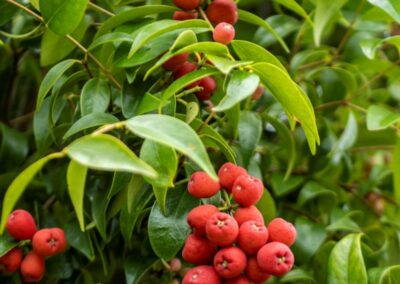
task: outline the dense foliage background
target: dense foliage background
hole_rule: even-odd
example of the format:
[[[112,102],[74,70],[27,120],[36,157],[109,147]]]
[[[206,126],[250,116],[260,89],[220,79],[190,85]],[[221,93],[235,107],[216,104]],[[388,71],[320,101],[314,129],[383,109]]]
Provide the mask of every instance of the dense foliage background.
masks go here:
[[[3,201],[1,230],[12,208],[24,208],[33,213],[41,226],[60,226],[66,230],[70,248],[67,253],[47,261],[45,283],[167,283],[180,275],[167,271],[168,261],[178,255],[188,231],[184,216],[199,203],[185,193],[187,177],[199,167],[211,174],[225,161],[235,161],[263,180],[267,190],[258,206],[267,220],[280,215],[295,223],[299,237],[293,248],[296,259],[296,268],[282,279],[272,279],[267,283],[398,283],[400,276],[400,110],[400,2],[393,0],[273,0],[241,0],[236,40],[228,48],[211,42],[210,24],[203,20],[176,22],[169,20],[175,9],[168,0],[99,0],[93,3],[82,0],[58,1],[32,1],[0,0],[0,115],[1,119],[0,172],[0,195]],[[173,83],[169,74],[160,68],[163,59],[184,51],[192,52],[193,60],[204,55],[213,63]],[[199,102],[190,92],[181,91],[184,86],[206,75],[213,75],[218,83],[218,89],[210,103]],[[250,100],[251,92],[260,82],[267,88],[259,101]],[[0,241],[0,255],[16,244],[3,235]],[[1,283],[18,283],[19,276],[1,277]],[[218,197],[204,202],[220,203]]]

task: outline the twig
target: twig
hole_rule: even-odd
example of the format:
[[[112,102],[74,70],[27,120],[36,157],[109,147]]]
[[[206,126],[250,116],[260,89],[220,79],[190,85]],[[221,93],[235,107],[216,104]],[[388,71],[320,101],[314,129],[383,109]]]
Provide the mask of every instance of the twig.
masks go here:
[[[111,17],[114,16],[115,16],[115,14],[101,7],[94,3],[89,1],[89,6],[94,9],[99,11]]]

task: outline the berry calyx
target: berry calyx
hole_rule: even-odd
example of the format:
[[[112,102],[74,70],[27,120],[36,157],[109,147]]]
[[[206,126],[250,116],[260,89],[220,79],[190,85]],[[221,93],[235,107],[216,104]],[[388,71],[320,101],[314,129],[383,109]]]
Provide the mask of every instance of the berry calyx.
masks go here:
[[[204,283],[211,284],[221,284],[221,281],[219,276],[215,270],[212,266],[202,265],[203,266],[198,266],[191,269],[187,272],[183,279],[182,284],[206,284]]]
[[[239,166],[237,166],[232,163],[229,162],[222,165],[218,172],[218,176],[220,181],[221,186],[227,190],[227,191],[231,193],[233,184],[238,177],[242,175],[247,175],[247,171],[243,168]]]
[[[282,243],[276,242],[272,242],[265,245],[258,251],[257,256],[257,262],[261,269],[269,274],[276,276],[282,276],[289,272],[292,268],[294,263],[294,256],[289,247]]]
[[[37,254],[33,251],[31,251],[26,255],[21,264],[20,270],[23,281],[23,282],[28,283],[32,283],[40,281],[43,277],[45,270],[45,261],[43,257]]]
[[[262,214],[255,206],[251,206],[247,207],[239,207],[236,211],[234,215],[235,220],[238,222],[239,226],[243,224],[244,222],[249,221],[257,221],[263,223],[264,223],[263,215]]]
[[[175,5],[180,8],[184,10],[192,10],[197,8],[200,4],[200,0],[173,0],[174,5]]]
[[[268,226],[268,230],[270,234],[269,242],[280,242],[285,244],[290,247],[295,242],[297,234],[296,229],[293,224],[292,224],[281,218],[276,218],[270,222]]]
[[[63,229],[57,228],[50,228],[48,229],[43,229],[38,231],[34,236],[32,242],[32,246],[34,251],[39,255],[44,257],[51,256],[61,253],[66,249],[67,243]]]
[[[238,20],[238,16],[237,7],[236,3],[232,0],[214,0],[207,8],[206,13],[209,20],[215,25],[220,24],[218,23],[225,22],[231,24],[231,25],[235,25]]]
[[[230,248],[225,248],[218,251],[214,258],[214,267],[217,272],[221,277],[226,278],[234,278],[238,276],[243,272],[245,268],[247,263],[247,259],[245,253],[240,249],[236,247],[228,247]]]
[[[235,29],[232,25],[228,23],[222,22],[223,23],[219,23],[215,28],[213,34],[213,38],[215,42],[218,42],[222,44],[228,45],[235,37]]]
[[[190,211],[187,217],[187,221],[192,230],[193,233],[198,236],[205,236],[206,234],[206,224],[209,218],[216,213],[220,212],[219,211],[217,207],[213,205],[209,204],[204,204],[206,205],[201,205],[195,208]]]
[[[37,230],[35,221],[32,215],[28,211],[21,209],[19,209],[12,212],[9,217],[6,224],[6,228],[9,235],[11,235],[14,239],[19,240],[30,240],[36,232]]]
[[[196,93],[195,94],[198,99],[202,101],[209,100],[216,88],[216,83],[214,79],[212,77],[208,76],[200,80],[198,86],[203,88],[202,90]]]
[[[162,66],[165,69],[170,71],[174,71],[175,70],[184,64],[187,60],[189,56],[189,53],[183,53],[174,56],[167,60]]]
[[[225,213],[216,213],[210,217],[206,224],[206,231],[208,239],[215,244],[221,246],[228,246],[233,244],[236,240],[239,232],[239,228],[237,223],[235,219],[229,215]]]
[[[251,176],[247,175],[243,175],[236,179],[232,188],[232,194],[235,201],[241,206],[250,206],[256,204],[261,198],[264,190],[262,182],[258,178]]]
[[[0,273],[13,273],[17,271],[21,264],[23,255],[21,249],[17,247],[18,248],[14,248],[1,257],[0,258]]]
[[[241,225],[239,229],[238,242],[239,246],[245,253],[249,255],[256,254],[261,247],[267,243],[268,239],[268,231],[264,224],[260,222],[254,221],[247,221]]]
[[[187,237],[182,253],[182,256],[184,260],[190,263],[198,265],[211,263],[217,250],[216,244],[211,243],[208,239],[204,238],[192,234]]]
[[[256,257],[249,257],[247,261],[247,265],[245,270],[247,278],[253,282],[256,283],[263,283],[271,277],[271,275],[270,275],[261,269],[258,264],[257,261]]]
[[[195,11],[176,11],[175,13],[174,11],[173,18],[174,20],[183,21],[185,20],[196,19],[198,18],[198,13]]]
[[[200,199],[201,198],[207,198],[211,197],[216,194],[219,190],[220,189],[220,185],[218,181],[213,180],[209,175],[204,172],[200,171],[193,173],[190,179],[188,185],[188,192],[193,196]]]

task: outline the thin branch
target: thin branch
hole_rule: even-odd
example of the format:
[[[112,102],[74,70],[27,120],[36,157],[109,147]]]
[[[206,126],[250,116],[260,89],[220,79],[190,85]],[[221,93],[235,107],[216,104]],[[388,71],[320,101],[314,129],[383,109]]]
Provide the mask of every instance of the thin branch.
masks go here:
[[[209,20],[206,14],[202,8],[200,7],[199,6],[198,10],[201,16],[210,26],[210,28],[212,32],[214,31],[214,27],[213,26]]]
[[[111,17],[115,16],[115,14],[101,7],[94,3],[89,1],[89,6],[94,9],[103,13]]]

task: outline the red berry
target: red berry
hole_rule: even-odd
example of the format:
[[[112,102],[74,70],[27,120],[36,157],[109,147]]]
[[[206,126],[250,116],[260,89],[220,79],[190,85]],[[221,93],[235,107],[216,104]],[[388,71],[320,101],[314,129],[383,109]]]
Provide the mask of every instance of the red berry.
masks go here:
[[[262,96],[265,90],[262,86],[258,86],[256,90],[255,91],[252,96],[252,100],[257,101],[255,100],[259,100]]]
[[[235,37],[235,29],[232,25],[228,23],[222,22],[223,23],[219,23],[215,28],[213,34],[213,38],[215,42],[218,42],[222,44],[228,45]]]
[[[182,268],[182,264],[180,259],[178,258],[173,258],[173,259],[169,261],[170,271],[173,272],[179,272]]]
[[[206,231],[208,239],[215,244],[221,246],[228,246],[233,244],[236,240],[238,235],[239,229],[238,225],[235,219],[229,215],[225,213],[216,213],[209,218],[206,224]]]
[[[200,80],[198,86],[203,88],[204,89],[200,91],[195,94],[199,100],[204,101],[210,99],[210,98],[212,95],[216,88],[216,83],[214,79],[212,77],[208,76]]]
[[[233,0],[214,0],[207,8],[206,13],[209,20],[215,25],[220,24],[218,23],[224,22],[228,23],[232,25],[236,24],[238,17],[237,6]]]
[[[219,190],[220,189],[220,185],[218,181],[213,180],[209,175],[204,172],[200,171],[198,171],[191,175],[188,185],[188,190],[191,195],[197,198],[207,198],[211,197],[216,194]]]
[[[202,205],[195,208],[190,211],[187,217],[187,221],[192,230],[193,233],[198,236],[205,236],[206,234],[206,224],[209,218],[214,214],[219,212],[218,208],[214,205],[206,204],[207,205]]]
[[[190,263],[198,265],[207,264],[212,263],[214,256],[217,251],[217,247],[207,239],[202,237],[197,236],[193,234],[188,236],[186,241],[182,252],[182,256],[184,260]]]
[[[66,249],[67,243],[63,229],[57,228],[50,228],[48,229],[43,229],[38,231],[34,236],[32,241],[32,245],[33,249],[37,254],[45,257],[50,256],[61,253]]]
[[[173,72],[173,76],[174,80],[176,80],[184,76],[185,75],[190,73],[196,70],[198,66],[193,63],[189,62],[185,62],[184,64],[179,67]]]
[[[214,267],[217,272],[221,277],[226,278],[234,278],[238,276],[243,272],[245,268],[247,263],[247,259],[245,254],[240,248],[234,247],[228,247],[230,248],[225,248],[218,251],[214,258]]]
[[[195,9],[199,6],[200,2],[200,0],[173,0],[173,3],[178,7],[184,10],[191,10]]]
[[[289,272],[292,268],[294,263],[294,256],[289,247],[282,243],[276,242],[272,242],[265,245],[258,251],[257,256],[257,262],[261,269],[269,274],[276,276],[282,276]]]
[[[229,193],[230,191],[231,193],[233,184],[238,177],[242,175],[247,175],[247,171],[243,168],[235,165],[229,162],[222,165],[218,172],[218,174],[221,186],[225,188]]]
[[[271,276],[260,268],[257,262],[257,261],[256,257],[249,257],[247,261],[246,271],[246,275],[248,279],[255,283],[263,283],[271,277]]]
[[[264,223],[263,215],[262,214],[255,206],[251,206],[247,207],[239,207],[236,211],[234,215],[235,220],[238,222],[239,226],[243,224],[244,222],[249,221],[257,221],[263,223]]]
[[[256,254],[261,247],[267,243],[268,239],[268,231],[264,224],[260,222],[254,221],[247,221],[241,225],[239,229],[238,242],[239,246],[245,253],[249,255]]]
[[[188,271],[183,279],[182,284],[221,284],[221,280],[219,276],[212,266],[202,265],[204,266],[198,266],[193,268]]]
[[[37,232],[35,221],[31,214],[25,210],[19,209],[12,212],[9,217],[6,224],[6,228],[9,235],[11,235],[14,239],[19,240],[27,240],[32,239],[33,235]]]
[[[30,283],[39,282],[42,278],[44,274],[45,270],[45,261],[43,257],[38,255],[33,251],[31,251],[26,255],[21,264],[21,265],[20,269],[22,278],[23,278],[23,282],[28,283]]]
[[[11,250],[1,257],[0,258],[0,273],[13,273],[17,271],[20,266],[22,259],[22,251],[20,248],[16,247]]]
[[[281,218],[276,218],[270,222],[268,226],[268,230],[270,234],[269,242],[280,242],[285,244],[290,247],[295,242],[297,234],[296,229],[290,222],[288,222]]]
[[[163,64],[162,67],[167,70],[172,71],[176,70],[178,68],[184,64],[187,60],[189,56],[189,53],[181,53],[183,54],[179,54],[172,57]]]
[[[196,19],[198,18],[198,13],[195,11],[176,11],[175,13],[174,11],[173,18],[174,20],[183,21],[185,20]]]
[[[226,284],[250,284],[250,282],[246,277],[246,276],[241,275],[243,276],[241,276],[234,278],[229,279],[225,279],[223,283]]]
[[[247,175],[242,175],[236,179],[232,188],[232,195],[235,201],[241,206],[250,206],[255,204],[261,199],[263,192],[264,188],[262,182],[258,178]]]

